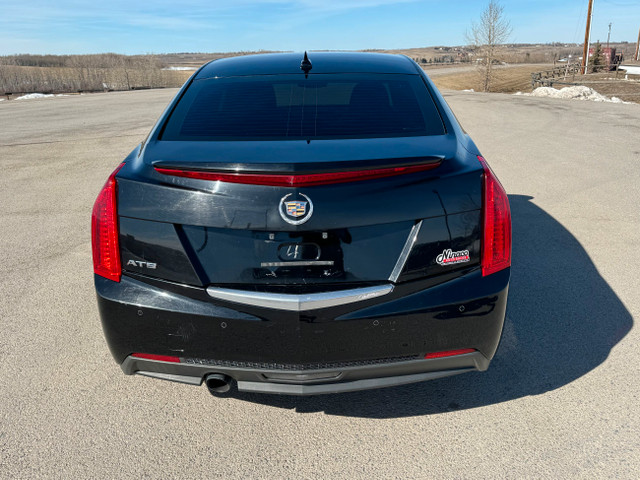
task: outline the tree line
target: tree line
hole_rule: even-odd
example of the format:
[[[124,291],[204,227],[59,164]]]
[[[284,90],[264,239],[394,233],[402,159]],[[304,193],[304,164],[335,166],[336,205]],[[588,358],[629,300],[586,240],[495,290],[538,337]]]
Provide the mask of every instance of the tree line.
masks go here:
[[[162,69],[164,65],[155,55],[143,55],[129,56],[111,53],[106,54],[84,55],[16,55],[0,56],[0,93],[30,93],[34,92],[51,93],[72,93],[85,91],[126,90],[144,88],[178,87],[185,81],[185,73]]]

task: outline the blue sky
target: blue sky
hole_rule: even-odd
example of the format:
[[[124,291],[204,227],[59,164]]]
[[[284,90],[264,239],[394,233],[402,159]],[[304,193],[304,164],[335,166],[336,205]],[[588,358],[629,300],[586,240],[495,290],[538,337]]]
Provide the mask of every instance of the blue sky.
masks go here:
[[[487,4],[489,0],[262,0],[154,0],[104,1],[76,0],[0,0],[0,54],[29,53],[47,53],[58,54],[115,52],[128,54],[178,52],[220,52],[250,50],[288,50],[394,48],[465,44],[464,32]],[[582,42],[588,0],[503,0],[506,16],[514,27],[510,40],[515,43]],[[608,23],[612,22],[612,40],[636,42],[640,22],[640,0],[595,0],[592,39],[606,42]]]

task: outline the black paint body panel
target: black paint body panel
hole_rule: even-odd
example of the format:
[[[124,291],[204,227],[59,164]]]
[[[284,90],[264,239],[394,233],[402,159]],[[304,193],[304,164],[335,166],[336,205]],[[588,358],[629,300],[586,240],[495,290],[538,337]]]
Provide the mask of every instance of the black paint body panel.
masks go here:
[[[388,55],[375,53],[323,52],[313,52],[309,54],[313,64],[309,73],[313,75],[335,73],[344,73],[417,74],[412,62],[400,56]],[[221,59],[208,63],[195,75],[196,79],[253,75],[290,74],[297,74],[304,78],[305,72],[300,69],[300,65],[302,57],[302,53],[273,53]]]
[[[405,221],[388,225],[329,230],[325,232],[279,232],[275,234],[245,230],[218,229],[184,226],[185,234],[196,253],[199,264],[204,266],[209,284],[219,285],[233,283],[293,285],[301,283],[303,278],[318,283],[383,281],[388,279],[414,222]],[[311,261],[333,263],[305,266],[273,266],[268,264],[287,264],[287,250],[292,254],[299,245],[306,245],[316,252]],[[379,253],[386,250],[385,256]]]
[[[246,306],[210,299],[204,289],[184,286],[137,277],[124,277],[119,284],[96,276],[96,286],[103,327],[113,356],[119,364],[132,352],[150,352],[183,357],[244,362],[267,362],[292,364],[343,362],[415,355],[422,356],[426,353],[459,348],[475,348],[489,359],[493,357],[501,334],[505,313],[509,274],[508,269],[486,278],[475,268],[462,275],[447,279],[446,275],[436,280],[410,282],[398,287],[390,294],[381,298],[328,309],[300,313]]]
[[[121,262],[124,271],[129,272],[149,275],[184,284],[199,285],[201,281],[185,251],[174,225],[169,223],[148,221],[123,217],[119,218],[119,230]],[[152,264],[152,269],[147,265]]]

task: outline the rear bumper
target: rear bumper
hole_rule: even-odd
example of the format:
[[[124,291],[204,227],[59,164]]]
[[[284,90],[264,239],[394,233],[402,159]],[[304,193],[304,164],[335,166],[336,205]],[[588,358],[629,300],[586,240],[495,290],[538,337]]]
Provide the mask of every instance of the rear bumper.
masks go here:
[[[213,373],[219,373],[229,376],[237,382],[238,390],[250,392],[295,395],[310,395],[339,393],[402,385],[445,377],[473,371],[485,371],[490,361],[479,352],[477,352],[442,358],[400,361],[383,364],[326,369],[287,371],[274,369],[238,368],[209,364],[174,363],[143,359],[128,356],[121,366],[125,374],[136,374],[166,380],[200,386],[206,376]]]
[[[123,276],[119,284],[97,276],[95,280],[100,314],[107,342],[114,358],[126,374],[137,374],[197,385],[211,372],[231,376],[243,391],[305,395],[351,391],[404,384],[486,369],[498,346],[504,321],[510,269],[486,277],[476,268],[454,278],[445,277],[396,284],[388,294],[373,298],[366,297],[348,304],[301,311],[289,311],[257,305],[246,305],[210,296],[205,289],[140,277]],[[474,348],[473,353],[441,358],[424,359],[425,353]],[[180,363],[164,362],[132,357],[133,352],[180,357]]]

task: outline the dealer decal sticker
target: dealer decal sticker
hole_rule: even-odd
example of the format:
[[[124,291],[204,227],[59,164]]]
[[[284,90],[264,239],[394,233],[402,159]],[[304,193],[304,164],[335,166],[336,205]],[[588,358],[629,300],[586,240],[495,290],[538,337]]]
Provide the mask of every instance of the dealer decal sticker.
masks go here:
[[[465,250],[454,252],[450,249],[445,249],[441,254],[437,256],[436,261],[438,264],[444,266],[454,264],[469,262],[470,260],[469,251]]]

